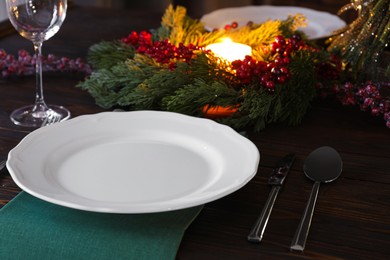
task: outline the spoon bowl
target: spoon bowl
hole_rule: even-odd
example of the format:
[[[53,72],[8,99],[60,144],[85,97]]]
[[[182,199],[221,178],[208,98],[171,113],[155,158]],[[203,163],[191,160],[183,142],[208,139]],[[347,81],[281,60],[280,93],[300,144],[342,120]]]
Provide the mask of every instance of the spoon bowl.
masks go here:
[[[323,146],[312,151],[306,159],[303,168],[305,175],[310,179],[315,182],[327,183],[333,181],[339,177],[342,171],[342,160],[338,152],[334,148],[327,146]]]
[[[303,251],[305,246],[307,237],[309,230],[320,186],[321,183],[327,183],[333,181],[339,177],[342,171],[342,165],[343,165],[341,157],[337,151],[333,148],[328,146],[324,146],[318,148],[311,152],[305,161],[303,168],[305,175],[314,182],[310,197],[301,220],[297,230],[295,234],[290,248],[293,250]]]

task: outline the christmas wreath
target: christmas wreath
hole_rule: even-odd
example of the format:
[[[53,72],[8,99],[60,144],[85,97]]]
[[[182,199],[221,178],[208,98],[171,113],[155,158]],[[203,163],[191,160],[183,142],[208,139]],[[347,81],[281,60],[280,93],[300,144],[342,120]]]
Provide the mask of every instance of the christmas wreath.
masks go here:
[[[251,128],[257,131],[274,122],[280,122],[294,125],[301,121],[315,96],[334,96],[344,105],[358,105],[362,111],[370,111],[373,116],[382,116],[390,129],[390,68],[385,54],[390,38],[390,29],[389,0],[379,0],[367,1],[359,0],[345,6],[339,11],[354,10],[362,10],[358,18],[333,37],[328,39],[330,43],[327,50],[318,47],[297,29],[305,25],[305,17],[299,14],[289,17],[285,20],[269,20],[261,24],[248,23],[240,26],[235,22],[226,25],[224,29],[205,30],[202,23],[187,16],[185,8],[169,6],[162,18],[161,27],[151,31],[133,32],[121,39],[98,43],[90,47],[87,64],[81,59],[58,58],[51,54],[43,58],[43,72],[77,72],[88,77],[77,86],[87,91],[95,98],[97,104],[107,109],[119,107],[128,110],[167,110],[202,117],[209,117],[228,125],[238,130]],[[34,74],[36,57],[23,50],[19,50],[17,58],[0,48],[0,78],[17,77]],[[221,58],[206,47],[217,42],[224,38],[229,38],[235,42],[244,44],[251,47],[251,55],[230,62]],[[384,68],[379,67],[381,59],[385,64]]]
[[[289,17],[285,20],[270,20],[260,24],[250,23],[240,26],[234,22],[221,29],[207,31],[199,20],[194,20],[187,16],[185,8],[169,6],[162,18],[161,27],[149,32],[132,32],[124,38],[107,42],[101,42],[91,46],[88,59],[94,71],[88,78],[77,86],[88,91],[95,99],[97,104],[105,108],[114,108],[118,107],[128,110],[161,110],[177,112],[200,117],[210,117],[219,108],[223,113],[213,118],[236,129],[252,128],[257,131],[265,128],[268,123],[279,122],[295,125],[301,121],[317,91],[318,85],[331,84],[340,77],[340,59],[315,46],[297,28],[305,24],[305,18],[299,14]],[[252,54],[243,59],[229,62],[205,48],[209,45],[227,37],[236,42],[252,47]]]

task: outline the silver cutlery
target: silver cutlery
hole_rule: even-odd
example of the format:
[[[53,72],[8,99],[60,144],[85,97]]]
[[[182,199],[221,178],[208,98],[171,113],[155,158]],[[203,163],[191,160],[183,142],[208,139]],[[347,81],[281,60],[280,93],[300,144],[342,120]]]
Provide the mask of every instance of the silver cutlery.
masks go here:
[[[0,163],[0,171],[5,167],[6,163],[7,160],[5,159],[3,160],[1,160]]]
[[[276,199],[279,192],[290,169],[295,159],[295,154],[289,154],[282,158],[276,165],[271,176],[268,181],[272,188],[269,195],[265,205],[260,215],[250,233],[248,236],[248,241],[258,243],[261,241],[267,224]]]
[[[303,251],[305,247],[306,241],[309,231],[314,210],[320,186],[321,183],[327,183],[335,180],[340,176],[342,169],[342,160],[338,152],[333,147],[323,146],[311,152],[305,161],[303,169],[306,176],[315,182],[312,189],[310,197],[290,247],[293,250]]]

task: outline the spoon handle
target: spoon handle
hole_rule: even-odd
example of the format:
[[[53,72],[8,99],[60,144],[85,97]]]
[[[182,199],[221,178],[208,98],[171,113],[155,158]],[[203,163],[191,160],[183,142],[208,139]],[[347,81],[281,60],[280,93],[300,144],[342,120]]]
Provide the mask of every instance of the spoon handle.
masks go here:
[[[293,239],[290,247],[292,250],[296,250],[303,251],[305,246],[306,241],[309,231],[313,214],[318,194],[320,186],[320,182],[315,182],[312,189],[311,194],[303,215]]]

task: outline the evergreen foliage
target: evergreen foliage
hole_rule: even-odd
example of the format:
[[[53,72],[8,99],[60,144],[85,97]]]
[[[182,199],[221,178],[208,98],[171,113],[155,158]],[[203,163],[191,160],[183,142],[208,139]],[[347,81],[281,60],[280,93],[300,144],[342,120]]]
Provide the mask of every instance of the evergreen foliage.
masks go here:
[[[103,42],[93,45],[90,49],[88,62],[92,65],[94,70],[88,79],[82,82],[78,86],[87,91],[94,97],[98,105],[107,108],[119,107],[130,110],[163,110],[177,112],[200,117],[205,116],[202,108],[216,106],[238,107],[238,111],[229,117],[215,119],[238,130],[251,128],[257,131],[264,129],[269,123],[280,122],[290,124],[296,124],[300,122],[316,93],[317,71],[315,66],[326,61],[328,55],[323,51],[301,50],[292,55],[288,67],[291,72],[291,78],[285,83],[276,83],[275,90],[271,92],[260,85],[259,81],[253,80],[249,83],[242,84],[226,62],[202,50],[197,51],[195,57],[188,62],[176,60],[174,70],[167,64],[158,63],[152,58],[144,54],[137,53],[134,47],[117,40],[110,42]],[[221,29],[210,32],[205,30],[203,25],[200,21],[189,18],[184,7],[175,7],[170,6],[163,17],[161,27],[152,31],[153,41],[161,41],[167,39],[176,46],[180,44],[202,46],[217,42],[224,37],[229,37],[234,41],[249,45],[253,48],[252,57],[257,61],[274,62],[275,56],[270,50],[270,44],[275,41],[275,37],[281,35],[289,37],[297,33],[297,28],[304,24],[304,17],[300,15],[292,16],[285,20],[267,21],[261,24],[251,24],[234,29]]]

